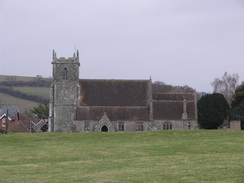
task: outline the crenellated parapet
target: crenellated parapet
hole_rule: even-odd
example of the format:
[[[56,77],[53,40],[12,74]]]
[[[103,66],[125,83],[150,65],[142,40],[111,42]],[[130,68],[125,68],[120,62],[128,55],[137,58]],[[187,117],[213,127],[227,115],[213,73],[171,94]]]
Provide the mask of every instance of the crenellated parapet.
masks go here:
[[[57,57],[57,55],[54,49],[53,51],[52,64],[57,63],[63,64],[67,64],[71,63],[73,64],[75,63],[79,65],[80,67],[79,56],[79,52],[77,49],[77,51],[73,53],[73,57],[67,57],[69,58],[61,57]]]

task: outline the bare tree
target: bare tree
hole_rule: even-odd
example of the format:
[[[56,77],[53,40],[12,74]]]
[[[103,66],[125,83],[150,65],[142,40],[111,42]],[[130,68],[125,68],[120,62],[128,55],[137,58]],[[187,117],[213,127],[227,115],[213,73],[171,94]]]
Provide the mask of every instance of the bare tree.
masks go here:
[[[233,95],[235,94],[235,90],[238,85],[239,78],[239,74],[232,74],[232,75],[225,72],[221,79],[217,78],[211,83],[211,84],[213,88],[213,93],[219,93],[223,94],[229,104],[231,104],[232,98],[233,100]]]
[[[192,88],[186,85],[184,86],[175,86],[169,85],[161,81],[156,81],[152,84],[153,92],[178,92],[185,93],[190,92],[194,92],[196,91]]]

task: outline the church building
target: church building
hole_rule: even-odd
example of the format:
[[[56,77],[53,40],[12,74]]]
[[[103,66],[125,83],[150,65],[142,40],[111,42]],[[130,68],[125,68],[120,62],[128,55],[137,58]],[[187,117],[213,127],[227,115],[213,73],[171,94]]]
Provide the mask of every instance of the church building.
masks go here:
[[[73,57],[67,58],[62,57],[58,58],[53,50],[53,82],[51,86],[50,98],[49,127],[49,132],[89,132],[98,131],[121,132],[139,131],[160,130],[185,129],[194,129],[198,128],[197,123],[197,106],[196,93],[154,93],[152,90],[152,83],[151,79],[147,80],[123,80],[79,79],[79,52],[74,53]]]

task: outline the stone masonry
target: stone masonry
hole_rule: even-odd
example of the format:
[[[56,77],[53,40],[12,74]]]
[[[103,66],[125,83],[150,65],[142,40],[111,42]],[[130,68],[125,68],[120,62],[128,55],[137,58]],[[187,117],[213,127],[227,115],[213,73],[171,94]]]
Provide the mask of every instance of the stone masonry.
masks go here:
[[[49,131],[73,132],[73,122],[75,118],[76,102],[80,95],[79,76],[79,68],[80,64],[79,59],[79,51],[71,57],[67,59],[63,58],[64,57],[57,58],[55,51],[53,51],[53,83],[51,86],[50,100],[49,123]]]

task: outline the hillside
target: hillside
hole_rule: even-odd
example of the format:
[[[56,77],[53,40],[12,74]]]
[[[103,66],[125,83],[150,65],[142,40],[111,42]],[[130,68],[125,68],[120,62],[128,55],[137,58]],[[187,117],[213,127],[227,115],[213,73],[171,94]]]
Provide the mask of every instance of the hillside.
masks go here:
[[[38,103],[27,100],[25,100],[15,97],[1,93],[0,94],[0,104],[3,105],[3,104],[10,105],[18,105],[20,110],[20,113],[24,113],[27,110],[32,109],[40,104],[38,104]]]
[[[36,106],[41,102],[41,98],[45,99],[46,103],[48,103],[50,92],[49,86],[50,86],[51,79],[49,78],[43,78],[40,76],[33,77],[19,76],[12,76],[0,75],[0,87],[3,87],[8,88],[7,92],[1,91],[0,94],[0,104],[13,105],[18,105],[20,109],[20,113],[22,113]],[[19,93],[13,92],[14,90],[22,93]]]
[[[27,81],[32,81],[36,79],[41,77],[42,79],[46,80],[50,80],[50,78],[43,78],[40,76],[31,77],[29,76],[22,76],[6,75],[0,75],[0,82],[7,81],[22,81],[27,82],[25,81],[29,82]]]
[[[170,130],[166,131],[135,132],[129,133],[105,133],[101,132],[87,133],[10,133],[6,135],[0,134],[1,141],[0,146],[0,182],[9,183],[32,183],[55,182],[59,183],[74,182],[86,182],[90,183],[113,182],[117,183],[122,182],[148,183],[155,182],[176,183],[174,182],[189,183],[205,182],[218,183],[240,183],[244,182],[244,176],[243,172],[244,162],[243,158],[244,146],[244,131],[190,130]]]

